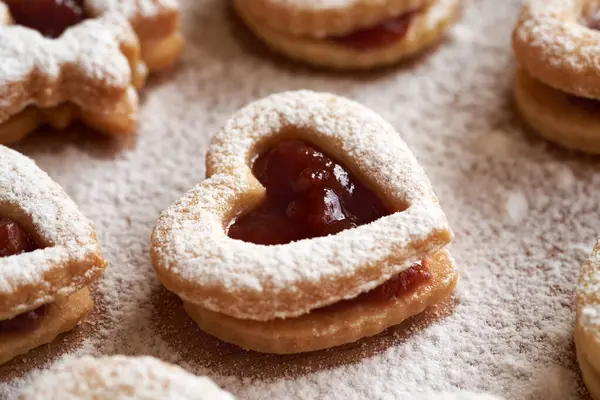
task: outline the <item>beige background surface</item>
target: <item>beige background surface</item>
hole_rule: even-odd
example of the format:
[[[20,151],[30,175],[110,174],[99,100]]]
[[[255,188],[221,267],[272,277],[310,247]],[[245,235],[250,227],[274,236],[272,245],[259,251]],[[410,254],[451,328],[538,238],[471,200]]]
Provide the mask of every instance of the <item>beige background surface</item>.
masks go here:
[[[573,290],[580,264],[589,253],[597,234],[600,175],[596,159],[561,150],[527,133],[513,111],[510,88],[513,65],[509,40],[519,1],[507,0],[466,0],[462,20],[449,34],[447,40],[427,56],[394,69],[364,74],[331,74],[304,68],[276,57],[251,37],[232,15],[227,2],[221,0],[183,1],[183,21],[188,43],[179,66],[173,73],[154,78],[145,92],[139,136],[125,144],[102,138],[79,126],[60,134],[44,130],[15,147],[31,157],[63,186],[95,224],[110,267],[96,287],[97,309],[85,325],[55,342],[0,368],[0,398],[12,398],[18,385],[26,384],[32,372],[67,354],[149,354],[179,364],[196,373],[208,375],[242,399],[285,398],[402,398],[401,392],[416,390],[457,390],[489,391],[513,399],[578,399],[587,397],[579,376],[572,339],[574,320]],[[232,112],[252,100],[274,92],[300,88],[329,91],[355,99],[374,109],[395,126],[425,168],[457,234],[452,250],[461,268],[461,279],[455,297],[447,304],[383,334],[342,348],[305,355],[279,357],[245,352],[203,334],[187,318],[178,299],[161,288],[151,271],[147,241],[159,212],[204,177],[204,156],[211,136]]]

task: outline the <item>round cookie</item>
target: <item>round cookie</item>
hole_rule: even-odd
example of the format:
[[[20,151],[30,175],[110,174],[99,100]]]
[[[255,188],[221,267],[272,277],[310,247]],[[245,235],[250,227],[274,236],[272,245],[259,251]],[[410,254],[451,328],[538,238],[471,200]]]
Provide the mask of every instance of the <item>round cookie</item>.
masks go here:
[[[585,99],[570,95],[546,85],[530,76],[528,72],[523,69],[517,69],[514,81],[514,93],[516,105],[525,121],[530,125],[533,130],[546,139],[571,149],[583,151],[589,153],[600,154],[600,101]]]
[[[151,357],[131,357],[119,356],[96,358],[88,356],[78,359],[70,359],[57,364],[24,389],[20,395],[19,400],[53,400],[76,399],[111,400],[120,399],[157,400],[235,400],[232,395],[220,389],[213,381],[206,377],[197,377],[177,366],[171,365]]]
[[[316,66],[342,70],[368,69],[390,65],[415,55],[424,51],[439,41],[447,29],[456,19],[460,10],[460,0],[435,0],[423,8],[410,13],[391,23],[395,25],[392,31],[397,33],[398,37],[393,40],[386,39],[385,44],[369,45],[365,46],[365,42],[361,39],[356,43],[347,36],[332,36],[322,37],[293,35],[285,31],[277,30],[266,24],[253,13],[248,11],[244,1],[239,0],[234,3],[239,15],[253,32],[273,49],[292,59]]]
[[[597,62],[600,57],[600,32],[584,25],[582,20],[596,2],[591,0],[527,0],[522,8],[520,16],[513,33],[513,47],[516,58],[522,66],[532,76],[549,86],[580,97],[600,98],[600,69]]]

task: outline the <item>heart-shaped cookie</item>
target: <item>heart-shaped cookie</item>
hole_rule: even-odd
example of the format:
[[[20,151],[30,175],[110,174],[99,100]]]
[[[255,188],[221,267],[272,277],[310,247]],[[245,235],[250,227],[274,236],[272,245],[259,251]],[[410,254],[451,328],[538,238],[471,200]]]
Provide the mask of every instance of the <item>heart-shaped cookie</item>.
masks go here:
[[[163,212],[153,233],[151,250],[154,267],[162,283],[185,301],[188,311],[198,322],[200,313],[212,313],[241,322],[288,320],[304,316],[314,310],[357,297],[400,275],[424,260],[428,264],[426,276],[434,270],[434,279],[424,284],[428,289],[424,295],[415,297],[413,312],[394,310],[394,316],[385,316],[378,328],[364,327],[369,331],[353,335],[353,339],[379,331],[403,318],[423,310],[428,296],[438,301],[452,291],[457,277],[452,260],[443,248],[452,238],[451,231],[425,174],[406,145],[392,127],[370,110],[354,102],[329,94],[300,91],[274,95],[251,104],[234,115],[214,138],[207,156],[207,179]],[[357,188],[360,183],[373,192],[389,212],[379,219],[367,218],[368,223],[350,225],[335,234],[318,237],[303,235],[303,239],[280,245],[259,245],[227,236],[234,223],[264,204],[267,192],[252,170],[257,158],[279,143],[298,139],[323,151],[314,153],[340,182],[348,182],[357,196],[365,197]],[[326,208],[338,201],[339,188],[324,188],[333,192],[333,197],[326,195],[321,205]],[[316,343],[300,349],[269,349],[253,347],[263,351],[287,352],[315,349]],[[347,204],[340,204],[341,213],[347,212]],[[320,176],[327,173],[322,171],[311,174]],[[411,287],[406,296],[414,292],[415,287]],[[251,349],[249,344],[236,342]]]
[[[576,295],[577,319],[575,333],[575,341],[578,359],[585,383],[590,393],[594,399],[600,399],[600,365],[598,361],[600,356],[600,240],[596,245],[591,255],[582,267],[578,283]]]
[[[70,329],[90,310],[93,304],[86,287],[101,275],[106,265],[90,221],[83,216],[70,198],[49,176],[38,168],[31,159],[0,145],[0,363],[51,340],[60,333]]]

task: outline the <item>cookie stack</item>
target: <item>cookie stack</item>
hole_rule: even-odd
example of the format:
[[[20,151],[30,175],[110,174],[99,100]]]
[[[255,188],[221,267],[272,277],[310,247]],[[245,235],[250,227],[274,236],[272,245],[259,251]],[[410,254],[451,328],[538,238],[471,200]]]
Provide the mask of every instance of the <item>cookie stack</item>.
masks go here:
[[[275,50],[291,58],[317,66],[338,69],[366,69],[388,65],[423,51],[437,42],[457,17],[460,7],[460,0],[319,0],[235,0],[234,5],[240,17],[253,32]]]
[[[514,85],[516,104],[523,117],[533,130],[545,138],[568,148],[593,153],[600,153],[600,69],[597,61],[600,56],[600,32],[594,29],[593,16],[597,14],[590,4],[595,2],[578,2],[563,0],[529,0],[523,7],[513,35],[513,49],[518,62]]]

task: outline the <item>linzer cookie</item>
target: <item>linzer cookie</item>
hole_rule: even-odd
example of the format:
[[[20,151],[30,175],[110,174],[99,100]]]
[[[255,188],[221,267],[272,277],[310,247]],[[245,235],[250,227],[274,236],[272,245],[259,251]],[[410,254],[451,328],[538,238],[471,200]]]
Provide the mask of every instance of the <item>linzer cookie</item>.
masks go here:
[[[440,40],[444,33],[457,17],[460,7],[460,0],[379,0],[375,1],[363,0],[322,1],[318,0],[234,0],[235,8],[242,19],[253,32],[275,50],[291,58],[318,66],[340,69],[366,69],[389,65],[424,51]]]
[[[53,340],[58,334],[71,330],[86,316],[93,306],[87,286],[100,276],[106,266],[92,226],[65,192],[29,158],[0,145],[0,364]]]
[[[570,0],[528,0],[523,6],[513,34],[513,49],[519,64],[514,83],[514,91],[517,106],[523,117],[535,131],[545,138],[568,148],[594,153],[600,153],[600,73],[597,60],[600,55],[598,45],[600,41],[597,2]]]
[[[424,172],[395,130],[373,112],[357,103],[329,94],[300,91],[274,95],[249,105],[234,115],[214,138],[207,156],[207,178],[162,213],[152,234],[151,251],[154,268],[162,283],[183,299],[187,312],[204,331],[247,349],[275,353],[296,353],[333,347],[376,334],[441,301],[450,295],[456,285],[457,273],[453,260],[445,247],[452,239],[452,233]]]
[[[138,96],[135,89],[143,88],[147,72],[147,62],[152,69],[160,69],[172,65],[183,43],[178,30],[178,9],[168,0],[159,1],[117,0],[111,2],[40,0],[8,0],[0,10],[0,31],[0,95],[4,100],[0,106],[0,143],[6,144],[18,141],[41,125],[48,124],[61,130],[77,119],[102,133],[117,136],[129,135],[136,130],[138,119]],[[152,35],[148,33],[152,24],[163,24]],[[131,25],[138,29],[142,44]]]
[[[68,359],[53,366],[30,385],[25,388],[19,396],[19,400],[52,400],[75,399],[112,400],[118,399],[171,400],[234,400],[233,396],[222,390],[210,378],[194,376],[181,368],[161,361],[152,357],[131,357],[119,356],[95,358],[87,356],[79,359]]]
[[[577,319],[575,333],[575,341],[578,360],[585,383],[590,393],[595,400],[600,399],[600,286],[600,240],[596,245],[590,257],[583,265],[578,284],[576,295]]]

